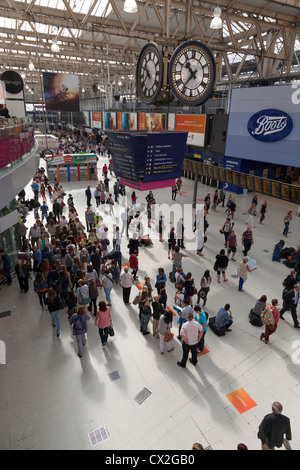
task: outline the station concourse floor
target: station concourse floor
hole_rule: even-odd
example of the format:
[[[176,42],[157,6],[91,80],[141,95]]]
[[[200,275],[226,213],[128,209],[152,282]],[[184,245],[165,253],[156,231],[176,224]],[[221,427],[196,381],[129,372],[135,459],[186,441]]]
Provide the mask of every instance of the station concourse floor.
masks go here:
[[[259,217],[255,217],[254,245],[249,255],[258,260],[258,269],[249,275],[243,293],[238,292],[236,275],[238,262],[242,257],[241,236],[246,226],[246,212],[250,206],[253,194],[236,195],[237,207],[234,226],[238,239],[237,263],[230,261],[227,271],[228,282],[218,284],[213,268],[215,256],[224,246],[224,239],[219,230],[225,221],[224,209],[219,205],[216,212],[209,211],[207,241],[201,258],[193,251],[186,252],[188,258],[183,259],[183,270],[192,272],[197,288],[205,269],[210,269],[213,280],[206,308],[209,316],[215,316],[220,307],[230,303],[234,321],[231,332],[219,338],[208,328],[205,343],[208,352],[200,357],[195,368],[189,361],[185,370],[176,365],[182,356],[182,346],[176,338],[178,331],[178,316],[173,320],[174,351],[160,355],[159,340],[152,335],[152,323],[148,324],[151,334],[144,336],[140,333],[137,307],[132,304],[126,308],[122,301],[122,290],[119,285],[113,288],[111,313],[116,334],[102,350],[98,331],[91,318],[83,359],[78,358],[76,345],[66,315],[62,313],[62,330],[59,339],[52,327],[49,313],[41,313],[37,295],[32,288],[32,280],[28,294],[20,293],[15,275],[12,286],[1,286],[1,312],[11,311],[11,315],[0,319],[0,339],[6,344],[6,364],[0,365],[0,450],[7,450],[142,450],[190,450],[194,441],[214,450],[235,450],[239,443],[245,443],[249,450],[260,450],[260,442],[257,437],[258,426],[265,415],[271,412],[271,403],[278,400],[283,406],[283,413],[290,418],[293,438],[292,448],[300,450],[300,423],[299,408],[300,386],[300,353],[300,331],[293,327],[291,316],[288,311],[267,345],[259,339],[264,330],[249,324],[248,314],[258,298],[265,294],[269,300],[277,297],[281,305],[282,282],[290,270],[281,263],[271,261],[274,245],[282,239],[283,219],[289,209],[294,211],[286,246],[298,247],[300,222],[295,205],[259,194],[258,209],[264,200],[268,200],[268,211],[263,225],[259,225]],[[139,280],[149,274],[153,287],[158,267],[162,265],[168,277],[172,264],[167,255],[167,244],[155,240],[152,248],[141,247],[139,257]],[[86,181],[62,183],[67,194],[72,193],[81,220],[84,221]],[[183,194],[177,196],[176,203],[191,204],[194,181],[183,179]],[[93,447],[88,438],[89,433],[105,426],[110,438]],[[157,203],[171,202],[171,188],[154,191]],[[214,188],[198,183],[198,198],[203,199],[208,192],[213,196]],[[168,305],[172,308],[175,289],[173,284],[167,282]],[[134,399],[145,387],[152,393],[140,404]],[[127,238],[122,241],[123,262],[128,262]],[[101,157],[98,162],[99,180],[103,163],[108,159]],[[112,217],[104,216],[104,222],[111,226],[113,221]],[[134,285],[131,294],[131,303],[138,291]],[[33,222],[32,211],[26,223],[29,228]],[[227,396],[235,392],[237,397],[234,403]],[[144,202],[146,194],[137,192],[140,201]],[[105,294],[101,291],[98,300],[103,299]],[[110,180],[111,191],[114,181],[113,176]],[[91,184],[92,192],[96,184],[94,180]],[[29,185],[26,190],[29,196],[31,190]]]

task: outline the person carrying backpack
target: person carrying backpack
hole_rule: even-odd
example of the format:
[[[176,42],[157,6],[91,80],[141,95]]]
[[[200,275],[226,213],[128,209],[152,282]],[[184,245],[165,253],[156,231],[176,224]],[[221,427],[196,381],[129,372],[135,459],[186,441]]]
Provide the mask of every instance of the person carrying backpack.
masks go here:
[[[77,312],[72,315],[70,319],[70,324],[73,325],[73,334],[76,338],[78,349],[78,355],[81,359],[83,356],[83,347],[86,343],[86,334],[88,329],[87,325],[87,321],[90,320],[89,314],[87,315],[85,306],[80,306]]]
[[[271,303],[271,306],[268,306],[261,315],[261,319],[263,323],[265,326],[265,332],[260,335],[260,340],[264,340],[264,341],[267,345],[269,342],[269,336],[275,332],[277,328],[279,321],[280,317],[280,313],[278,309],[277,310],[278,301],[277,299],[273,299]]]

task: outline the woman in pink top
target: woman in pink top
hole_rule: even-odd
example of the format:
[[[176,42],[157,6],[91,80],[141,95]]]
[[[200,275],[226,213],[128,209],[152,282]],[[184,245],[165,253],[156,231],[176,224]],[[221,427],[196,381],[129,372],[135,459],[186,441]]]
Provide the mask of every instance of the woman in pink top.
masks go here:
[[[107,342],[108,337],[108,333],[107,328],[111,326],[111,322],[112,322],[110,310],[107,306],[105,301],[100,301],[98,305],[99,308],[96,315],[95,325],[99,328],[99,334],[101,339],[102,345],[103,348]]]

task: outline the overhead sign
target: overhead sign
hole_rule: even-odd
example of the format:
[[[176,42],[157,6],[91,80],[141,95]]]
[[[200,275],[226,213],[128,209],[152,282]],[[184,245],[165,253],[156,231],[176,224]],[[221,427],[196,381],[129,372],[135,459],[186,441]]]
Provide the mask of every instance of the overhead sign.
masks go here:
[[[16,72],[11,70],[7,70],[9,71],[5,71],[1,76],[1,79],[5,84],[6,91],[11,94],[16,94],[20,93],[23,89],[24,86],[22,77]]]
[[[185,115],[177,114],[175,120],[175,130],[180,131],[188,132],[187,144],[195,146],[204,147],[205,134],[206,122],[206,115]]]
[[[249,119],[248,124],[248,131],[251,136],[260,141],[265,142],[274,142],[282,140],[288,136],[293,129],[293,122],[291,118],[288,114],[283,111],[276,109],[266,109],[256,113]]]
[[[106,132],[110,143],[111,153],[113,161],[114,171],[117,177],[136,182],[141,182],[146,183],[172,179],[177,178],[181,175],[183,162],[186,146],[187,136],[187,132],[167,132],[149,133],[143,132],[135,133],[113,132]]]
[[[77,75],[64,74],[43,72],[43,77],[45,101],[46,111],[51,111],[80,112],[79,95],[79,80]]]

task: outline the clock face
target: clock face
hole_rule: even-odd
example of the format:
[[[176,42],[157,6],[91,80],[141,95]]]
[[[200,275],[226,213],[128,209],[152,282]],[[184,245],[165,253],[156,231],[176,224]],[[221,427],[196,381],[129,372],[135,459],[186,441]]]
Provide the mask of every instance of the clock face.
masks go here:
[[[175,97],[183,103],[189,105],[199,105],[205,102],[209,97],[213,90],[216,77],[216,71],[215,62],[212,54],[208,48],[198,41],[187,41],[179,46],[174,52],[169,65],[169,74],[170,86]]]
[[[137,93],[142,102],[146,104],[152,104],[157,100],[161,91],[163,76],[163,59],[162,54],[155,43],[148,43],[142,50],[139,57],[136,70],[136,81]]]

